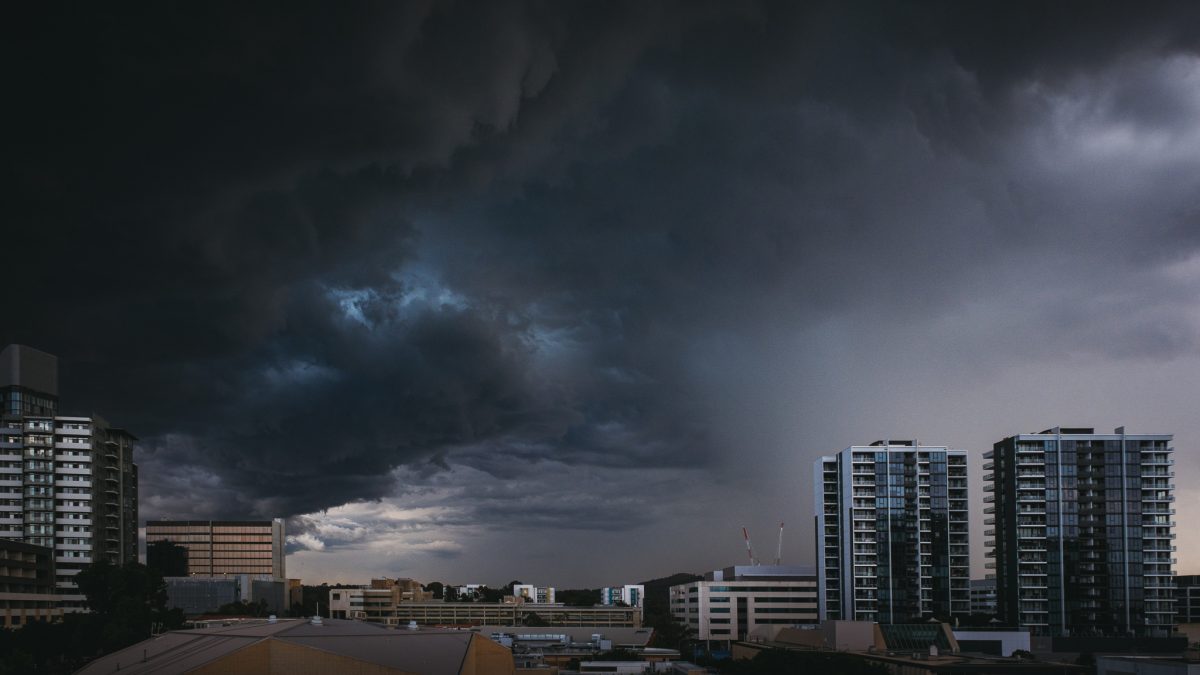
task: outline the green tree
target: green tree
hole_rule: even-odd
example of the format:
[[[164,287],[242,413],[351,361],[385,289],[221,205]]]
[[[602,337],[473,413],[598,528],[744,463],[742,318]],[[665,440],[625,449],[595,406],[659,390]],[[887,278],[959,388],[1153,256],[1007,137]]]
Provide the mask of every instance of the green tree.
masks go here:
[[[217,614],[233,616],[265,617],[270,614],[266,601],[262,599],[255,602],[247,603],[240,600],[220,606],[217,610]]]
[[[598,604],[600,597],[599,589],[565,589],[556,591],[556,600],[561,603],[567,606],[583,606],[590,607]]]
[[[80,592],[86,596],[86,605],[100,621],[98,627],[102,644],[106,651],[114,651],[149,637],[154,629],[167,630],[182,627],[183,617],[181,610],[167,608],[166,584],[158,573],[136,562],[131,562],[119,567],[101,559],[82,570],[74,577]]]
[[[51,675],[72,673],[93,658],[128,646],[151,636],[152,631],[179,628],[183,623],[182,610],[166,608],[165,584],[160,575],[135,562],[118,567],[102,560],[81,570],[75,579],[91,613],[68,614],[58,623],[32,622],[18,630],[0,631],[0,675],[12,673]]]
[[[546,627],[552,625],[535,612],[528,612],[523,618],[523,625],[529,627]]]
[[[186,547],[176,544],[168,539],[154,542],[147,544],[147,552],[146,556],[147,566],[165,577],[188,576],[188,553]]]

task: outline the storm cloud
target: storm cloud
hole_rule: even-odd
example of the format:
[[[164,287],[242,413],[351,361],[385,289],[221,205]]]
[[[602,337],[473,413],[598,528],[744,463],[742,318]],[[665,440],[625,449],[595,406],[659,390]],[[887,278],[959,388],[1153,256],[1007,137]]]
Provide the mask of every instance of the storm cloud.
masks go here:
[[[413,575],[563,575],[549,582],[592,584],[727,564],[737,555],[736,523],[795,521],[789,556],[808,556],[808,468],[813,457],[878,437],[910,436],[980,451],[1003,436],[1068,423],[1176,433],[1182,450],[1200,431],[1184,404],[1200,366],[1200,11],[1191,3],[737,3],[413,3],[297,8],[232,5],[23,9],[9,46],[15,120],[9,132],[4,338],[59,354],[66,410],[98,412],[141,436],[142,513],[147,517],[288,516],[303,569],[333,581],[404,570]],[[525,542],[484,566],[477,551],[534,537],[570,545],[570,556]],[[663,542],[617,561],[597,555],[616,542]]]

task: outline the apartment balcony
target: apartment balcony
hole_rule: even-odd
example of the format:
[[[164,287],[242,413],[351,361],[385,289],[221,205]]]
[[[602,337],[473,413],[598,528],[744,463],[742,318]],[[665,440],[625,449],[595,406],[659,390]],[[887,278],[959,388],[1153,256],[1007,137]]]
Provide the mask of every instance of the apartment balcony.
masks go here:
[[[92,519],[88,518],[82,519],[76,519],[58,518],[54,521],[56,525],[75,526],[92,526]]]

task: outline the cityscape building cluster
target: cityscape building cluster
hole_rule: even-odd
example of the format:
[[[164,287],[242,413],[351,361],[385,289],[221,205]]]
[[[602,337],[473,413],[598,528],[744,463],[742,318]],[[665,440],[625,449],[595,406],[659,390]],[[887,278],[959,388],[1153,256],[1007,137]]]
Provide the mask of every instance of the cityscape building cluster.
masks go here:
[[[1171,434],[1097,433],[1094,428],[1058,427],[1004,437],[982,456],[987,579],[970,579],[971,501],[968,488],[968,451],[893,438],[845,448],[813,463],[814,562],[810,565],[738,565],[710,572],[701,579],[668,588],[667,612],[709,646],[765,642],[830,646],[846,643],[913,644],[951,649],[1027,650],[1030,639],[1148,639],[1172,637],[1177,626],[1199,622],[1200,577],[1176,577],[1174,451]],[[56,357],[24,346],[11,345],[0,351],[0,627],[15,627],[85,609],[73,577],[94,561],[122,564],[138,558],[138,468],[134,460],[135,435],[97,416],[60,413]],[[628,584],[601,588],[590,606],[562,603],[555,587],[516,583],[502,591],[476,583],[431,590],[412,579],[379,578],[363,586],[330,588],[325,609],[330,617],[393,626],[488,630],[527,660],[552,652],[560,659],[587,657],[617,640],[648,651],[644,620],[646,585]],[[258,603],[279,614],[301,602],[299,580],[287,578],[284,522],[275,519],[258,521],[158,520],[145,523],[146,563],[166,579],[169,603],[193,617],[236,603]]]

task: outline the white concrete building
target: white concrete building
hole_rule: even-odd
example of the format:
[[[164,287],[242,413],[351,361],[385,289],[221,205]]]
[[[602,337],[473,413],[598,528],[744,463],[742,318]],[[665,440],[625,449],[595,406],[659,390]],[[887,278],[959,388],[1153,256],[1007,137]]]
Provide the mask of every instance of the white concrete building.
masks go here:
[[[745,639],[759,626],[775,626],[796,627],[818,624],[818,578],[813,566],[785,566],[758,565],[731,567],[709,573],[704,580],[670,587],[670,610],[676,619],[692,628],[697,639],[709,641],[731,641]]]
[[[74,592],[74,575],[85,566],[101,558],[118,565],[137,560],[137,525],[138,513],[137,468],[133,461],[134,435],[110,426],[100,417],[58,416],[57,359],[51,355],[19,345],[9,345],[0,354],[0,536],[54,550],[56,585],[65,611],[82,611],[84,597]]]
[[[540,587],[530,584],[518,584],[513,586],[513,597],[523,599],[524,602],[529,602],[545,604],[551,604],[555,603],[555,587]]]
[[[627,585],[618,587],[606,587],[601,590],[601,604],[606,605],[619,605],[621,604],[632,607],[642,607],[644,604],[644,585]]]

